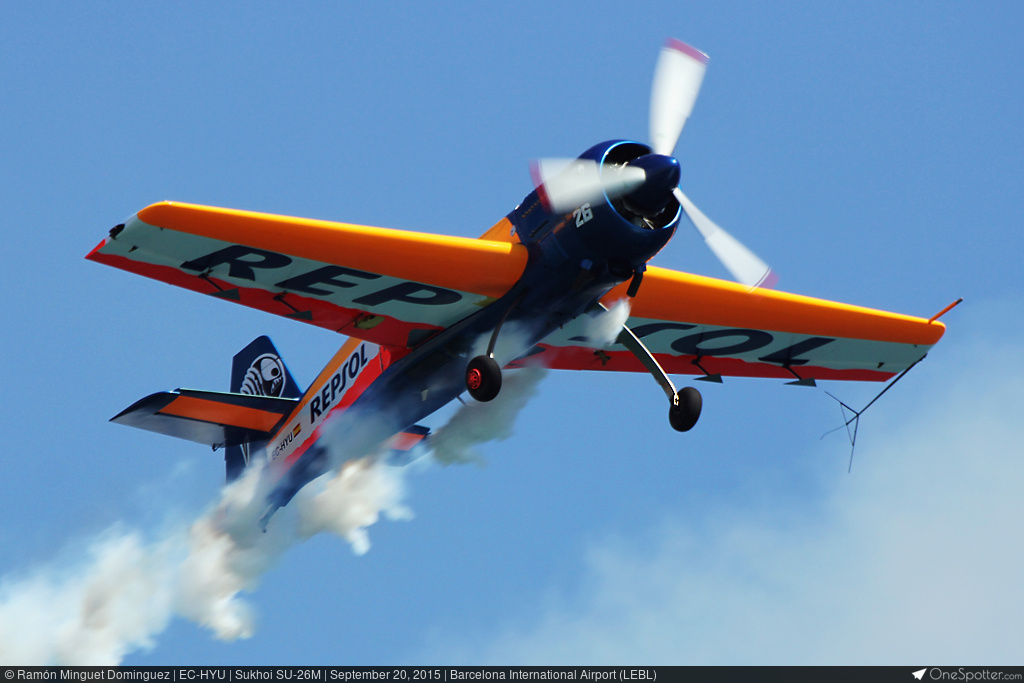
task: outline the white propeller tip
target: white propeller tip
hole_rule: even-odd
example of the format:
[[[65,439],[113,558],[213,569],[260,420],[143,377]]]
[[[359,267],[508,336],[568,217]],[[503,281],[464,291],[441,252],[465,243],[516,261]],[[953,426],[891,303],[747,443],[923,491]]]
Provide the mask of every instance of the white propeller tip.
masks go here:
[[[702,236],[708,246],[737,282],[746,286],[752,290],[758,288],[774,288],[779,279],[778,275],[763,261],[741,243],[702,213],[679,188],[675,188],[674,194],[687,216]]]
[[[709,58],[706,54],[677,39],[669,39],[661,50],[655,69],[651,93],[650,116],[650,141],[653,149],[657,154],[671,155],[686,121],[692,111],[703,80]]]

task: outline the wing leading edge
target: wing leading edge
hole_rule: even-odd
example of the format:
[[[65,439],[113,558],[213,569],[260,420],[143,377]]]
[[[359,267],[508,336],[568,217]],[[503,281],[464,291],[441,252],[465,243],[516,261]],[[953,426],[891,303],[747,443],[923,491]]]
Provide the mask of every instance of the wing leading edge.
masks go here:
[[[874,381],[885,381],[922,358],[944,333],[945,325],[935,321],[782,292],[760,289],[754,290],[729,282],[650,266],[645,275],[637,297],[632,300],[628,325],[670,374],[733,376]],[[620,343],[599,350],[589,345],[586,320],[579,319],[543,341],[529,359],[553,368],[643,372],[643,366]],[[613,289],[603,300],[608,305],[626,296],[625,285]]]
[[[451,237],[170,202],[151,205],[117,227],[86,258],[153,278],[390,347],[409,347],[469,315],[510,289],[524,270],[527,258],[525,246],[508,242]]]

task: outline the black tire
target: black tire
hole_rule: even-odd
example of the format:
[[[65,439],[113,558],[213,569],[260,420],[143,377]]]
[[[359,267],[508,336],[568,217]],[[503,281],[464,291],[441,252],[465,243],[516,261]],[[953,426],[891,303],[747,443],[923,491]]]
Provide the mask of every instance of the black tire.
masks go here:
[[[670,424],[675,431],[686,432],[693,428],[700,416],[702,408],[702,398],[698,390],[692,387],[685,387],[677,392],[678,403],[670,408],[669,417]]]
[[[488,356],[477,356],[470,361],[466,369],[465,382],[467,390],[474,399],[481,402],[487,402],[493,400],[498,394],[501,388],[502,380],[501,369],[495,360]]]

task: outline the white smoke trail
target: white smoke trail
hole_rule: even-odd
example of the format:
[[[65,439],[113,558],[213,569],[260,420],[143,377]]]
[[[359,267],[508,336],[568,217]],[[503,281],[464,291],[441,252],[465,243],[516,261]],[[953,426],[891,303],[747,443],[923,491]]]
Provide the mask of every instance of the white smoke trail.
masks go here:
[[[224,488],[217,505],[193,523],[186,532],[187,552],[179,563],[174,608],[177,614],[211,630],[219,639],[226,640],[250,637],[254,630],[252,609],[238,596],[242,591],[254,589],[258,579],[291,543],[279,528],[269,528],[266,535],[259,534],[257,523],[260,507],[265,493],[260,485],[261,467],[251,467],[240,479]]]
[[[173,554],[176,539],[170,538],[155,544],[148,544],[136,533],[112,529],[93,542],[89,550],[89,559],[72,574],[59,577],[53,569],[44,570],[18,582],[5,581],[0,587],[0,664],[25,664],[75,663],[86,665],[108,664],[118,661],[130,651],[151,646],[153,635],[163,630],[169,622],[173,598],[170,577],[166,571],[168,557]]]
[[[256,523],[265,492],[260,489],[260,469],[252,467],[242,478],[223,489],[219,502],[187,527],[179,525],[148,541],[138,532],[113,527],[91,543],[87,559],[64,573],[44,568],[23,579],[4,578],[0,584],[0,664],[38,665],[57,664],[98,665],[118,664],[131,651],[153,647],[154,639],[176,616],[190,619],[224,641],[250,637],[254,631],[254,612],[240,594],[254,590],[260,578],[290,546],[320,532],[332,531],[348,538],[357,554],[369,548],[365,528],[376,521],[382,511],[395,520],[409,517],[401,503],[402,489],[400,471],[365,460],[351,462],[331,477],[318,480],[320,491],[295,498],[298,505],[280,511],[266,534],[259,533]],[[295,509],[301,534],[295,532]]]
[[[490,441],[507,439],[512,433],[512,428],[519,412],[536,392],[540,381],[548,374],[546,369],[529,367],[524,369],[503,372],[502,390],[495,399],[487,403],[470,402],[462,405],[446,424],[429,437],[428,444],[436,461],[444,465],[472,463],[482,464],[483,460],[474,446]]]
[[[157,637],[175,617],[190,619],[224,641],[250,637],[254,632],[254,609],[243,599],[290,546],[327,531],[345,538],[358,555],[369,550],[367,528],[380,518],[411,519],[412,513],[404,504],[404,471],[368,457],[351,460],[303,488],[290,505],[276,513],[265,534],[259,532],[257,523],[265,498],[259,467],[251,467],[243,477],[224,488],[217,503],[189,525],[176,525],[147,540],[141,532],[113,527],[90,543],[86,559],[64,571],[42,568],[24,577],[0,577],[0,664],[33,665],[115,665],[131,652],[152,647]],[[546,370],[526,369],[506,373],[505,387],[492,403],[463,406],[431,439],[436,458],[442,462],[464,462],[477,458],[471,447],[477,444],[509,437],[516,414],[534,393]],[[336,462],[342,446],[338,441],[331,450]]]
[[[593,347],[606,348],[614,344],[619,334],[629,318],[630,308],[629,299],[624,298],[617,301],[606,311],[586,320],[585,334]]]
[[[348,461],[330,479],[320,478],[304,488],[296,499],[296,506],[299,511],[298,534],[305,539],[322,532],[330,532],[347,539],[356,554],[363,554],[369,550],[369,541],[366,529],[377,521],[382,513],[390,520],[408,520],[413,518],[413,512],[402,504],[404,483],[398,468],[391,468],[368,459]]]

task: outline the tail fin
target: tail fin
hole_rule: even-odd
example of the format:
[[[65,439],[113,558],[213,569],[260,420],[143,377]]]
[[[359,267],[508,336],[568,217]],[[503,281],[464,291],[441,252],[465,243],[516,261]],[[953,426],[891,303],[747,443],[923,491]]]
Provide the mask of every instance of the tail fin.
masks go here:
[[[303,392],[296,383],[270,339],[266,336],[260,336],[233,357],[230,391],[236,393],[283,398],[301,398]],[[226,480],[230,482],[239,477],[249,463],[251,454],[264,447],[265,441],[225,447]]]
[[[230,392],[286,398],[301,398],[302,392],[291,375],[270,339],[266,336],[260,336],[233,357]]]

